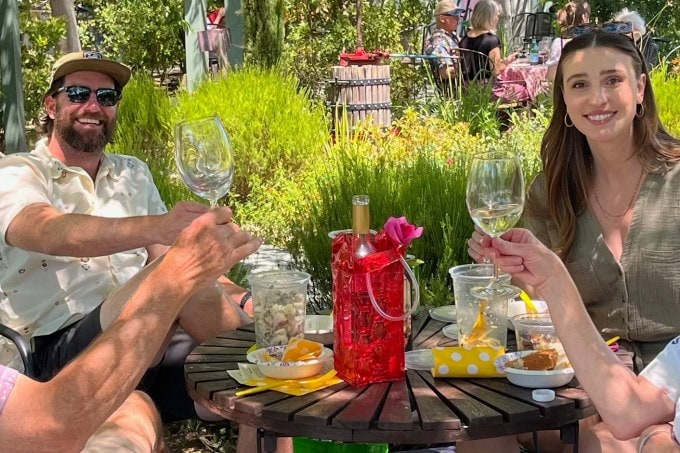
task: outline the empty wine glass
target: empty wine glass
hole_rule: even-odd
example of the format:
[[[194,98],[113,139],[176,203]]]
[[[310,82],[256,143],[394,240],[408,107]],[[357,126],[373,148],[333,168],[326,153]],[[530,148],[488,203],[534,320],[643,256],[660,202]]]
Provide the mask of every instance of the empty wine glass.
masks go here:
[[[545,61],[546,60],[548,59],[550,54],[552,41],[550,37],[543,37],[539,43],[539,52]]]
[[[186,185],[197,195],[208,200],[211,208],[216,208],[218,200],[227,194],[232,184],[234,173],[234,159],[228,135],[218,116],[186,121],[178,124],[175,129],[175,156],[179,172]]]
[[[525,199],[524,182],[521,165],[517,156],[507,152],[491,151],[474,156],[467,182],[466,199],[468,210],[474,222],[483,232],[492,237],[498,237],[512,228],[518,221],[522,213]],[[507,299],[514,298],[520,293],[520,289],[510,285],[502,284],[498,278],[498,270],[492,255],[494,278],[491,284],[485,287],[473,288],[471,292],[477,297],[488,299],[500,298]]]

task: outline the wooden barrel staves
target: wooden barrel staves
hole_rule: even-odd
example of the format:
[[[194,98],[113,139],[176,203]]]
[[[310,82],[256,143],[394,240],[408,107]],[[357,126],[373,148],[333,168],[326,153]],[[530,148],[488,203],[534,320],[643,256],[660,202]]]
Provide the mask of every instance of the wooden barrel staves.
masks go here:
[[[348,66],[333,66],[332,71],[332,78],[329,82],[331,88],[329,93],[331,99],[328,103],[333,115],[333,126],[335,131],[346,117],[347,125],[351,131],[359,122],[368,118],[372,118],[373,124],[383,127],[389,127],[392,121],[391,116],[390,69],[390,65],[352,65]]]

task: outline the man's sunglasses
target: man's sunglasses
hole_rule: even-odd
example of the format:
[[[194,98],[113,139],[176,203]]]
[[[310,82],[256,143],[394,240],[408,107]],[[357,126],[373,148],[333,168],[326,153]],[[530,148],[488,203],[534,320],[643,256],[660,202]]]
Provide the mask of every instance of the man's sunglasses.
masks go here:
[[[66,87],[62,87],[55,91],[53,96],[57,96],[60,92],[65,92],[70,102],[78,104],[83,104],[88,101],[93,90],[88,87],[80,86],[70,86]],[[111,107],[117,104],[121,98],[121,91],[113,88],[102,88],[94,90],[98,103],[102,106],[107,107]]]
[[[632,34],[633,30],[632,24],[629,22],[608,22],[600,24],[583,24],[571,26],[564,31],[562,35],[563,38],[572,38],[591,33],[596,30],[600,30],[607,33],[624,34]]]

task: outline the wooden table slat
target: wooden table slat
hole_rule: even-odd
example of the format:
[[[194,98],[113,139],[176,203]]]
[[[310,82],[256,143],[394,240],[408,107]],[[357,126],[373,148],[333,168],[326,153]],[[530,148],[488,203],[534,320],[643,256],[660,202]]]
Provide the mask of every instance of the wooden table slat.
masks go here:
[[[552,418],[573,416],[576,409],[575,404],[571,399],[556,396],[555,400],[548,402],[538,402],[532,399],[532,389],[519,389],[504,379],[480,379],[471,381],[475,384],[486,387],[495,391],[530,404],[537,406],[543,416]]]
[[[191,354],[206,355],[232,355],[237,356],[242,360],[249,347],[225,347],[221,345],[210,345],[202,344],[197,347],[193,350]]]
[[[297,412],[315,403],[328,397],[328,396],[341,390],[349,385],[343,382],[324,389],[319,390],[299,397],[291,398],[267,406],[263,411],[263,416],[274,419],[281,420],[292,420]]]
[[[210,355],[202,354],[192,354],[192,363],[237,363],[243,361],[243,355],[237,355],[215,354]]]
[[[423,430],[453,429],[459,429],[461,425],[460,419],[439,397],[422,378],[415,371],[407,371],[407,375],[420,419],[421,426]]]
[[[504,414],[504,420],[513,423],[535,419],[541,414],[537,407],[536,407],[476,385],[468,381],[458,379],[456,380],[449,380],[448,382],[465,392],[484,401],[488,405]]]
[[[233,362],[232,363],[224,362],[205,363],[197,362],[187,362],[184,369],[185,371],[185,375],[190,374],[197,372],[216,371],[224,371],[230,369],[238,369],[238,364]]]
[[[471,427],[488,426],[503,424],[503,417],[501,413],[495,410],[484,403],[462,391],[454,386],[450,385],[447,380],[439,378],[435,379],[429,372],[418,372],[423,379],[436,389],[446,402],[454,407],[456,412],[463,420],[466,426]]]
[[[237,387],[239,383],[229,378],[224,380],[203,382],[196,386],[196,390],[198,394],[207,399],[212,399],[214,394],[222,391],[226,389],[232,389]]]
[[[379,417],[377,427],[382,430],[413,430],[412,409],[407,384],[405,380],[392,382],[381,413]]]
[[[292,398],[292,396],[279,392],[265,392],[249,395],[239,397],[235,395],[235,391],[228,391],[215,394],[215,398],[219,398],[223,401],[228,401],[228,403],[235,410],[243,413],[250,414],[260,415],[265,407],[270,404]]]
[[[443,341],[448,341],[448,338],[441,334],[441,329],[450,323],[448,323],[430,318],[429,322],[427,324],[420,332],[413,342],[413,349],[428,349],[439,345]]]
[[[191,373],[191,377],[192,381],[198,384],[209,381],[220,381],[226,379],[231,379],[227,373],[223,370],[218,370],[214,371],[200,372]]]
[[[297,423],[320,426],[330,425],[330,421],[333,416],[341,411],[344,407],[361,393],[366,388],[349,386],[344,389],[331,395],[314,405],[306,408],[300,411],[295,415],[294,420]]]
[[[388,391],[390,386],[386,381],[382,383],[376,384],[370,386],[339,413],[333,419],[331,426],[339,428],[360,429],[368,429],[377,416]]]

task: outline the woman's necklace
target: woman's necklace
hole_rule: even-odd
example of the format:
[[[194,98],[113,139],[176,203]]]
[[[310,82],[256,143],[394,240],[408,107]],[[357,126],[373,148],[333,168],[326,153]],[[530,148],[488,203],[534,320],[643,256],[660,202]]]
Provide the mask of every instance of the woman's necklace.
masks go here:
[[[625,214],[631,209],[634,203],[637,194],[640,188],[645,173],[644,168],[640,171],[640,175],[635,188],[628,203],[628,204],[623,212],[619,214],[613,214],[607,211],[602,205],[597,195],[596,189],[592,191],[596,202],[601,212],[608,221],[615,223],[619,223],[622,219]]]

